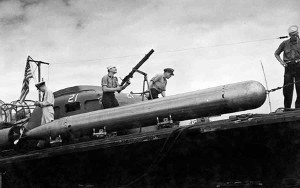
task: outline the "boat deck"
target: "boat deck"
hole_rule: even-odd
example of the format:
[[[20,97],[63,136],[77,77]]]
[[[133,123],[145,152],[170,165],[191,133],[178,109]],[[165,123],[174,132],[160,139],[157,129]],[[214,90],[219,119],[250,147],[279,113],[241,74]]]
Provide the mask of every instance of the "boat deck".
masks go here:
[[[266,114],[244,114],[233,116],[228,119],[211,122],[203,123],[196,123],[192,125],[181,126],[174,128],[164,128],[156,131],[140,133],[136,133],[127,135],[110,137],[109,138],[97,139],[89,141],[66,145],[62,145],[48,148],[31,151],[23,151],[5,150],[1,152],[0,161],[0,167],[4,167],[11,164],[16,163],[21,163],[25,161],[40,159],[63,155],[67,154],[84,152],[89,151],[97,150],[101,148],[108,148],[146,142],[150,142],[159,140],[163,140],[169,137],[175,131],[180,132],[178,131],[194,132],[192,133],[204,134],[208,132],[214,132],[227,130],[234,129],[241,129],[249,127],[264,125],[265,126],[269,125],[272,126],[283,123],[287,124],[289,123],[300,122],[300,110],[287,112]]]

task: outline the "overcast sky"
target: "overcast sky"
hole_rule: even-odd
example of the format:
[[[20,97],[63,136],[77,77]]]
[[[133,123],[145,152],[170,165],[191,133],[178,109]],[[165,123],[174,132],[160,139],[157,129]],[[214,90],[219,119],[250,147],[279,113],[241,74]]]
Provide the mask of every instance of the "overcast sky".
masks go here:
[[[27,56],[31,56],[35,60],[49,62],[50,66],[42,66],[42,75],[49,88],[53,91],[76,85],[100,85],[102,76],[107,73],[106,66],[111,65],[116,65],[118,69],[117,77],[123,77],[152,49],[156,50],[140,70],[145,71],[150,78],[167,67],[175,68],[175,76],[168,81],[167,90],[167,95],[172,95],[180,93],[248,80],[256,80],[265,85],[264,79],[260,62],[263,62],[268,82],[269,89],[283,85],[283,68],[274,57],[274,52],[282,41],[274,38],[287,35],[287,30],[290,25],[300,25],[299,0],[209,0],[160,0],[106,0],[7,0],[0,0],[0,7],[0,99],[8,103],[19,98],[22,84]],[[142,90],[143,76],[135,74],[131,85],[123,92],[137,92]],[[282,89],[271,94],[272,110],[283,106]],[[34,86],[34,80],[30,82],[30,92],[26,99],[37,100],[37,92]],[[253,112],[259,113],[269,113],[268,101],[263,106]]]

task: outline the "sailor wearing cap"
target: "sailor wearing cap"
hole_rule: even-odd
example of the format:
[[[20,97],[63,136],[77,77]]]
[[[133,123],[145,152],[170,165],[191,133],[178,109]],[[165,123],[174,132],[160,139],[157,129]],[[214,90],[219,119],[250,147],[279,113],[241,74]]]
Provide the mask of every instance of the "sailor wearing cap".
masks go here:
[[[285,67],[284,80],[284,85],[292,83],[296,81],[300,80],[300,43],[298,31],[298,26],[294,25],[293,25],[288,28],[288,32],[290,37],[289,39],[282,42],[279,46],[274,55],[281,65]],[[294,84],[293,84],[283,87],[284,103],[284,107],[286,108],[290,108],[292,103]],[[300,82],[295,83],[295,84],[297,95],[297,99],[295,103],[295,108],[300,108]],[[280,55],[283,51],[283,61],[280,56]]]
[[[158,74],[153,77],[150,81],[149,87],[151,92],[149,93],[152,93],[148,96],[148,100],[154,99],[158,98],[159,93],[160,94],[164,97],[166,96],[165,91],[166,91],[167,79],[171,78],[171,76],[174,76],[174,69],[170,68],[165,68],[163,74]]]
[[[42,116],[41,125],[48,123],[54,120],[54,108],[53,110],[54,102],[54,97],[53,92],[49,90],[46,86],[44,81],[40,82],[35,85],[39,91],[43,92],[43,95],[42,102],[37,101],[33,104],[36,106],[38,106],[42,108]]]
[[[117,72],[117,70],[116,66],[108,66],[107,69],[108,70],[108,74],[102,77],[102,81],[101,82],[103,94],[102,101],[103,107],[104,109],[109,108],[120,106],[114,94],[117,90],[118,92],[126,88],[130,83],[131,82],[127,82],[124,86],[120,86],[118,82],[118,78],[114,76]]]

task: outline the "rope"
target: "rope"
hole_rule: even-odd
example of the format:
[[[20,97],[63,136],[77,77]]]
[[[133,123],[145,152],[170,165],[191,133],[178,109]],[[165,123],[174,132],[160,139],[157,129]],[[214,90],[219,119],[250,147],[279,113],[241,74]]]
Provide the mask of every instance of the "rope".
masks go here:
[[[267,94],[270,94],[268,93],[273,92],[277,90],[281,89],[285,87],[288,87],[289,86],[297,83],[300,82],[300,80],[296,81],[295,81],[291,83],[286,84],[281,87],[279,87],[269,90],[267,90]],[[294,59],[296,60],[285,61],[285,63],[287,63],[289,65],[294,65],[299,63],[300,61],[300,59]]]
[[[269,90],[266,91],[267,94],[271,92],[273,92],[277,90],[281,89],[285,87],[288,87],[289,86],[297,83],[300,82],[300,80],[296,81],[286,84],[281,87],[279,87]]]

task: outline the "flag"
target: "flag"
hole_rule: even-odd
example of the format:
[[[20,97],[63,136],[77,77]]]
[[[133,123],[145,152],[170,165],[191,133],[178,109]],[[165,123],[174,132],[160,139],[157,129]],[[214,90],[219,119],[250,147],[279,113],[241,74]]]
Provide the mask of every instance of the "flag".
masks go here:
[[[30,64],[28,60],[27,61],[25,69],[24,77],[22,86],[21,95],[19,101],[20,99],[20,103],[22,103],[25,99],[26,97],[29,92],[29,82],[32,77],[33,79],[33,76],[30,65]]]

